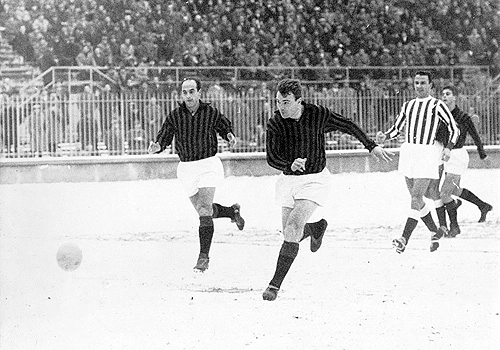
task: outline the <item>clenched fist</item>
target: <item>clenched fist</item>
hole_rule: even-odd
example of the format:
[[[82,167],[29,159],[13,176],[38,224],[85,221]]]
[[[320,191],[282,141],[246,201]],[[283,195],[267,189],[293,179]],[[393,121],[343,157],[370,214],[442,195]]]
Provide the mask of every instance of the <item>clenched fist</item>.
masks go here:
[[[148,149],[148,153],[153,154],[159,152],[161,149],[161,147],[158,142],[155,142],[151,141],[149,146]]]

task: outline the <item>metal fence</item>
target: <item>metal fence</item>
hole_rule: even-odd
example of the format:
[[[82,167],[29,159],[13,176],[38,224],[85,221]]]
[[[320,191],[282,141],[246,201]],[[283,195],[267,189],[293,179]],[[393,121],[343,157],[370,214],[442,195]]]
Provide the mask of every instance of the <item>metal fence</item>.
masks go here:
[[[178,86],[184,78],[195,76],[204,83],[210,83],[216,81],[224,85],[234,85],[240,87],[248,87],[255,86],[264,81],[271,83],[278,81],[283,78],[297,78],[306,84],[327,85],[333,82],[340,84],[347,83],[358,83],[368,78],[379,81],[403,81],[411,78],[418,70],[427,70],[433,73],[435,80],[445,80],[455,84],[462,81],[476,88],[483,86],[490,80],[491,75],[489,66],[458,65],[454,66],[371,66],[355,67],[313,66],[302,67],[298,66],[242,66],[228,67],[222,66],[210,67],[198,66],[194,67],[186,66],[158,66],[141,65],[132,67],[67,66],[55,66],[50,68],[24,86],[20,92],[24,93],[36,87],[49,88],[62,84],[71,92],[81,92],[84,85],[91,85],[102,88],[107,85],[121,89],[136,89],[153,81],[163,87]]]
[[[4,96],[0,102],[0,157],[20,158],[24,157],[102,155],[120,156],[146,154],[150,139],[154,140],[167,113],[177,106],[180,97],[176,91],[169,94],[119,93],[95,91],[72,94],[63,94],[43,92],[35,97]],[[353,120],[372,137],[379,130],[385,130],[390,126],[404,101],[413,97],[413,91],[370,91],[363,92],[347,88],[319,91],[305,88],[304,100],[323,105]],[[225,142],[220,140],[220,151],[243,152],[265,151],[266,122],[276,108],[274,94],[247,91],[235,93],[217,93],[203,96],[205,101],[209,101],[231,120],[234,132],[239,141],[236,148],[229,150]],[[486,89],[480,93],[474,92],[462,94],[459,100],[460,107],[475,117],[476,125],[484,143],[488,145],[499,144],[500,92]],[[327,137],[327,149],[351,149],[362,148],[358,141],[349,135],[331,132]],[[175,152],[175,142],[167,152]],[[390,145],[398,146],[398,140]]]

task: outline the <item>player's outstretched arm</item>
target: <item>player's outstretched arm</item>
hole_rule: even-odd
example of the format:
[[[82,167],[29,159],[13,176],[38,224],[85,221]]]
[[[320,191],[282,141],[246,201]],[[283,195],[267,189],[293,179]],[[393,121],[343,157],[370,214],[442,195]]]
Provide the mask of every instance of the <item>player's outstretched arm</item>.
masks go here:
[[[394,156],[394,153],[391,152],[386,150],[379,146],[376,146],[371,152],[371,154],[378,160],[376,161],[383,160],[387,162],[392,161],[392,157]]]

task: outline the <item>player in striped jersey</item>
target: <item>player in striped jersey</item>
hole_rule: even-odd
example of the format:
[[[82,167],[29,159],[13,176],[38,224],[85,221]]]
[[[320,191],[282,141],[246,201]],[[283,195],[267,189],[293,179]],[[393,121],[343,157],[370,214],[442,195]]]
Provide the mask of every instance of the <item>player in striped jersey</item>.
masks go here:
[[[234,148],[236,140],[231,127],[231,122],[216,109],[209,104],[200,100],[201,94],[201,82],[197,79],[190,78],[183,81],[181,90],[181,94],[183,102],[167,116],[154,142],[149,145],[149,153],[159,153],[172,143],[174,136],[176,149],[180,160],[177,170],[177,176],[187,193],[193,205],[199,216],[200,223],[199,228],[200,252],[197,262],[194,268],[195,272],[204,272],[209,267],[209,253],[214,232],[213,218],[227,217],[236,223],[237,227],[242,231],[245,221],[241,216],[239,203],[228,207],[213,202],[216,187],[222,180],[224,176],[221,160],[216,156],[218,145],[217,133]]]
[[[380,144],[388,138],[392,139],[398,136],[406,125],[405,140],[400,149],[400,156],[398,170],[404,175],[411,198],[411,208],[401,238],[393,239],[393,245],[398,253],[403,253],[417,224],[419,216],[432,233],[430,251],[435,251],[439,246],[438,240],[446,233],[442,227],[437,228],[431,214],[430,209],[423,199],[432,181],[439,179],[438,171],[441,158],[446,163],[450,158],[450,151],[456,143],[459,135],[459,130],[451,113],[445,103],[431,96],[432,80],[431,73],[424,71],[417,71],[413,81],[417,97],[404,103],[394,125],[384,133],[378,131],[377,140]],[[450,139],[444,148],[435,142],[437,130],[441,120],[449,131]]]
[[[471,202],[477,206],[481,213],[479,222],[485,222],[487,213],[492,210],[492,206],[478,198],[475,194],[465,188],[460,187],[461,176],[468,167],[469,156],[467,151],[463,147],[469,132],[476,145],[479,156],[482,160],[487,157],[479,135],[470,116],[459,108],[456,104],[456,99],[458,95],[457,90],[454,86],[447,86],[442,89],[442,99],[449,108],[460,130],[460,135],[457,142],[451,151],[450,160],[445,164],[444,168],[445,176],[441,190],[441,197],[447,212],[450,219],[450,228],[448,237],[454,237],[460,233],[460,229],[457,218],[457,208],[461,205],[461,200],[455,200],[451,197],[454,195]],[[449,139],[445,129],[442,132],[444,141]]]
[[[305,225],[318,206],[323,206],[329,198],[329,192],[331,176],[326,166],[325,134],[337,130],[355,136],[378,159],[389,161],[392,154],[379,147],[354,123],[322,106],[307,103],[302,100],[300,81],[291,79],[279,81],[276,95],[278,110],[268,122],[266,146],[268,164],[282,172],[276,183],[276,203],[282,207],[282,223],[284,239],[279,254],[275,274],[263,294],[263,300],[275,300],[282,283],[299,251],[299,242],[310,234],[310,249],[314,252],[320,248],[326,227],[326,220]]]

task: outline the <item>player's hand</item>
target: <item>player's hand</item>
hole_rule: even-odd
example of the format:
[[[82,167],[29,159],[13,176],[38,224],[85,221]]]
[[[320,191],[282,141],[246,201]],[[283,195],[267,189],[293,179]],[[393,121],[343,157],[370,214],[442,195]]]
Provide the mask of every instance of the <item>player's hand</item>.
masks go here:
[[[442,159],[445,163],[446,162],[450,159],[450,156],[451,152],[449,148],[444,148],[442,154]]]
[[[229,144],[230,148],[234,148],[237,143],[237,140],[233,133],[228,133],[227,135],[229,142]]]
[[[291,168],[291,170],[294,171],[298,171],[303,172],[305,169],[305,164],[307,160],[307,158],[298,158],[292,163]]]
[[[392,156],[394,156],[394,153],[391,152],[386,150],[379,146],[376,146],[371,152],[371,154],[375,157],[377,161],[382,160],[386,161],[387,162],[392,161]]]
[[[386,139],[386,135],[383,132],[379,131],[376,134],[376,138],[375,142],[378,144],[382,144],[384,143]]]
[[[148,149],[148,153],[153,154],[159,152],[161,149],[161,147],[158,142],[155,142],[151,141],[149,146]]]
[[[480,149],[479,152],[479,156],[481,160],[484,160],[487,156],[487,155],[484,150],[485,149]]]

